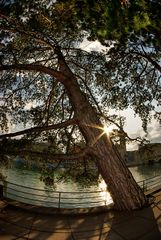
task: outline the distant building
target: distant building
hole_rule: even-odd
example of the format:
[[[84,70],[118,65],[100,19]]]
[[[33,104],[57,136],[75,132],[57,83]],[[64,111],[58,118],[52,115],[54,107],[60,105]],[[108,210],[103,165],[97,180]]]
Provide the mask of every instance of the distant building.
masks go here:
[[[138,150],[132,151],[126,151],[126,146],[125,148],[126,143],[123,144],[123,142],[119,144],[121,145],[116,145],[118,150],[123,158],[126,160],[127,164],[131,165],[136,164],[151,164],[156,162],[160,162],[161,164],[161,143],[156,143],[146,144],[143,146],[139,146]]]
[[[141,162],[146,163],[161,162],[161,143],[149,143],[151,144],[147,144],[143,146],[139,146],[139,149],[138,150]]]
[[[161,143],[153,143],[142,145],[139,146],[138,150],[132,151],[127,151],[126,148],[126,139],[125,134],[119,134],[119,143],[114,144],[117,148],[122,157],[129,165],[138,164],[151,164],[155,162],[161,162]]]

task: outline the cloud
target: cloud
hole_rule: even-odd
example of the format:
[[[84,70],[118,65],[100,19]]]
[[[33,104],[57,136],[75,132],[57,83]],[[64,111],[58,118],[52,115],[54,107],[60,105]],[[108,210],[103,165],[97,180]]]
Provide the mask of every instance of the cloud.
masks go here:
[[[151,142],[155,143],[156,142],[161,142],[161,125],[156,121],[158,120],[152,119],[152,122],[148,125],[148,129],[146,130],[148,130],[148,134],[147,136]]]
[[[138,115],[135,115],[134,111],[132,109],[128,108],[128,109],[121,111],[110,110],[110,114],[117,114],[125,117],[125,121],[124,130],[129,136],[129,137],[133,138],[140,137],[145,138],[151,142],[152,143],[160,143],[161,141],[161,126],[157,120],[153,118],[152,119],[150,123],[148,124],[147,129],[148,134],[145,133],[142,127],[142,121]],[[128,144],[127,143],[127,148],[129,151],[132,150],[137,150],[138,148],[138,143],[136,142],[132,142]]]
[[[130,135],[130,137],[134,138],[139,136],[142,137],[147,137],[145,138],[151,142],[149,143],[161,143],[161,125],[154,119],[152,119],[151,123],[148,124],[147,131],[148,134],[145,133],[142,128],[139,128],[136,133],[132,134],[128,134]],[[134,150],[138,148],[138,144],[136,143],[130,143],[132,144],[128,145],[128,150]]]
[[[85,38],[82,43],[81,43],[79,47],[84,50],[89,52],[92,51],[98,51],[100,52],[102,50],[107,50],[108,48],[102,45],[98,40],[92,41],[88,41],[87,38]]]
[[[31,108],[36,106],[36,104],[37,106],[36,101],[32,101],[27,103],[26,104],[24,108],[24,110],[30,110]]]

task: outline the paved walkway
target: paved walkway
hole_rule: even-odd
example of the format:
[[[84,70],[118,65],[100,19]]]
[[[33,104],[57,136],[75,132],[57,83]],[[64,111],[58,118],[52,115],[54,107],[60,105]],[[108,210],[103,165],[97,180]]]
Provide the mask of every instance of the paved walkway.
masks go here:
[[[155,202],[149,207],[144,208],[144,209],[126,213],[111,211],[104,213],[96,213],[80,215],[54,215],[34,213],[18,208],[7,206],[4,211],[0,213],[0,240],[22,240],[26,239],[39,240],[161,240],[161,191],[153,195],[155,196]]]

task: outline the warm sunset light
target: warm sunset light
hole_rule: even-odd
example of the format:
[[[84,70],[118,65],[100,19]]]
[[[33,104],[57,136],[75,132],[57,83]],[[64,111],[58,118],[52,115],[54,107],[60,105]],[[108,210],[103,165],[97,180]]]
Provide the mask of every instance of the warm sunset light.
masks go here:
[[[111,131],[112,133],[113,127],[114,126],[106,126],[106,124],[103,128],[104,132],[108,135],[110,134]]]

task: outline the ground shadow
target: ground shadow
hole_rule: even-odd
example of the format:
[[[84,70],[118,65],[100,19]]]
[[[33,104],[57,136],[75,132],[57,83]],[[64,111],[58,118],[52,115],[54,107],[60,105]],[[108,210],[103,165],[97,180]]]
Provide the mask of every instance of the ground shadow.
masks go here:
[[[102,213],[96,213],[77,215],[54,215],[33,213],[23,210],[9,207],[5,210],[6,212],[0,214],[0,239],[20,240],[24,239],[41,240],[100,240],[160,240],[161,236],[158,227],[157,221],[160,221],[160,217],[159,208],[157,211],[156,205],[152,207],[147,207],[140,210],[125,213],[121,212],[114,211],[110,211]]]

